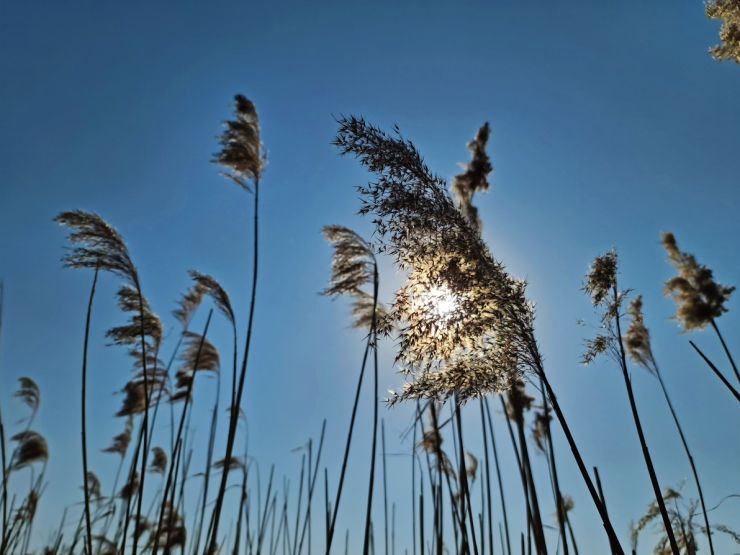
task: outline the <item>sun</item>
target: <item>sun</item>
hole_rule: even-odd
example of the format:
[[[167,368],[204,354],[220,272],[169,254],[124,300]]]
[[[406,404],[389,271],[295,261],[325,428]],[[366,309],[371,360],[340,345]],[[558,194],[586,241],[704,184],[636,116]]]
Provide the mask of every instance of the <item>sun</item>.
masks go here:
[[[423,304],[430,312],[432,317],[436,320],[444,322],[448,321],[452,316],[459,306],[458,300],[455,294],[445,285],[433,287],[423,294]]]

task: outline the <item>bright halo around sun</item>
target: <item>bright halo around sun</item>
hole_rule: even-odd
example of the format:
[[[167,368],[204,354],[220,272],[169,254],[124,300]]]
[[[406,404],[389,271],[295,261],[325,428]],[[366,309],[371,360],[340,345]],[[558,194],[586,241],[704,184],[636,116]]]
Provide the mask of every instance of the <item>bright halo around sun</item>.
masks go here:
[[[423,303],[431,313],[431,316],[436,320],[444,322],[450,319],[459,306],[456,295],[445,285],[435,286],[423,294]]]

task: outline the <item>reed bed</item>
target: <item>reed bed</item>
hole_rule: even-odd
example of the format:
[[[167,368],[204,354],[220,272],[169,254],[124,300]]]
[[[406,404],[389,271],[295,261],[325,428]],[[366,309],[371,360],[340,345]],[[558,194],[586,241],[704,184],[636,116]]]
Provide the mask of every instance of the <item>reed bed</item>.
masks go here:
[[[594,513],[603,526],[603,543],[613,554],[636,553],[651,529],[650,549],[660,554],[693,555],[703,546],[713,555],[718,534],[740,545],[740,536],[727,523],[715,522],[711,511],[726,500],[707,499],[701,485],[701,468],[680,419],[682,408],[671,398],[671,375],[661,371],[644,318],[643,297],[621,288],[616,250],[594,258],[583,286],[597,312],[596,336],[588,340],[583,363],[608,355],[622,376],[627,396],[624,419],[633,423],[652,491],[634,491],[636,514],[647,506],[630,531],[615,529],[609,511],[600,473],[587,465],[588,447],[578,441],[557,396],[537,340],[535,307],[528,297],[526,281],[514,277],[483,241],[475,194],[487,191],[493,167],[486,148],[492,128],[485,122],[468,145],[470,159],[450,185],[431,171],[414,145],[395,128],[390,134],[358,117],[339,117],[335,145],[341,154],[353,156],[375,177],[359,190],[360,214],[370,216],[375,230],[370,240],[342,225],[325,226],[324,234],[333,251],[329,283],[322,294],[349,300],[353,325],[364,333],[364,346],[359,346],[357,383],[346,423],[327,423],[301,447],[294,477],[277,476],[273,465],[267,474],[251,452],[243,405],[255,326],[259,325],[260,188],[267,168],[256,106],[244,96],[236,95],[232,119],[226,121],[214,161],[247,196],[251,226],[249,258],[252,272],[247,306],[233,306],[226,288],[208,274],[190,271],[191,284],[172,311],[177,330],[170,335],[145,294],[145,285],[122,234],[97,213],[74,210],[61,213],[55,220],[69,231],[69,245],[62,260],[65,267],[87,270],[91,283],[86,305],[80,362],[80,495],[59,511],[60,521],[44,536],[33,526],[47,487],[46,469],[53,456],[46,438],[34,428],[43,415],[41,390],[31,377],[20,377],[14,402],[26,411],[21,421],[8,423],[6,406],[0,406],[0,443],[2,462],[0,553],[88,554],[161,553],[301,554],[338,552],[435,554],[594,553],[596,549],[580,540],[574,517],[578,510]],[[711,329],[725,359],[711,360],[692,338],[697,367],[707,364],[706,380],[716,380],[717,395],[739,398],[740,377],[731,349],[717,322],[728,309],[734,288],[717,283],[711,270],[680,249],[674,235],[666,232],[661,241],[677,274],[665,284],[665,292],[677,302],[675,320],[686,331]],[[132,371],[121,391],[120,431],[107,446],[90,446],[87,434],[89,357],[100,280],[117,280],[116,301],[125,322],[108,330],[105,336],[128,356]],[[664,483],[640,414],[632,373],[643,369],[656,379],[674,427],[670,432],[681,445],[692,480],[679,488]],[[406,453],[388,451],[385,408],[379,392],[379,349],[393,350],[405,384],[387,398],[387,405],[410,404],[414,416],[404,434]],[[387,305],[380,301],[380,256],[390,260],[406,280]],[[363,514],[347,515],[347,487],[362,489],[352,465],[360,456],[368,460]],[[89,461],[91,448],[118,459],[114,476],[97,476]],[[402,457],[409,474],[406,492],[389,487],[393,457]],[[217,318],[227,325],[232,335],[226,360],[209,333]],[[205,439],[196,435],[192,420],[196,404],[210,413]],[[323,451],[328,440],[343,446],[341,461],[327,461]],[[576,508],[568,491],[586,489],[591,504]],[[370,445],[356,444],[357,426],[370,430]],[[215,396],[206,396],[202,382],[209,376],[216,379]],[[576,484],[563,480],[565,467],[575,468]],[[262,426],[262,414],[248,414],[251,425]],[[412,524],[397,528],[397,512]],[[370,422],[358,419],[361,410],[371,410]],[[0,338],[3,291],[0,283]],[[503,454],[516,464],[505,468]],[[221,399],[222,379],[229,397]]]

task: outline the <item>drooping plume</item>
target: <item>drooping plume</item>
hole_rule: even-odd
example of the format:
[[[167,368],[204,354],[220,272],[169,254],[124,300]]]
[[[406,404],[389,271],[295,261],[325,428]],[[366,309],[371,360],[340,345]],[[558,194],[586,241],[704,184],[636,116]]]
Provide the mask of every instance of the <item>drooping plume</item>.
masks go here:
[[[58,223],[72,229],[68,237],[69,241],[75,245],[63,258],[63,263],[66,267],[77,268],[97,269],[111,272],[128,281],[131,286],[138,287],[138,273],[129,255],[128,249],[121,235],[111,226],[97,214],[77,210],[60,213],[54,220]]]
[[[335,143],[343,154],[354,154],[365,167],[375,174],[378,179],[359,189],[363,203],[360,214],[374,214],[379,250],[392,255],[400,269],[408,272],[407,283],[397,292],[391,313],[394,321],[399,322],[399,359],[412,379],[392,401],[410,398],[431,397],[445,398],[455,392],[461,401],[484,393],[506,390],[524,370],[531,367],[536,346],[533,331],[534,312],[525,295],[526,283],[512,278],[501,263],[494,259],[475,227],[456,206],[449,194],[444,180],[432,174],[411,142],[403,138],[396,128],[396,136],[389,136],[360,118],[341,118]]]
[[[235,324],[235,314],[229,296],[225,290],[216,279],[209,275],[200,273],[192,269],[189,274],[194,283],[194,287],[200,289],[204,295],[208,295],[219,310],[229,321],[232,325]]]
[[[192,382],[197,372],[203,371],[218,372],[220,367],[220,356],[216,347],[200,334],[187,331],[184,335],[185,349],[181,357],[183,364],[176,374],[176,378],[175,391],[171,397],[172,402],[180,401],[187,397],[188,391],[192,389]]]
[[[109,453],[115,453],[124,458],[132,438],[133,424],[133,417],[129,416],[126,421],[124,431],[114,437],[110,446],[102,450],[102,452]]]
[[[326,239],[334,248],[332,260],[332,270],[329,287],[322,291],[323,295],[333,297],[348,295],[352,300],[353,327],[370,330],[374,315],[377,334],[388,335],[393,326],[390,316],[385,308],[372,296],[361,288],[373,284],[373,277],[377,262],[371,245],[354,231],[344,226],[331,225],[323,227],[323,233]],[[372,313],[375,306],[375,314]]]
[[[264,167],[265,159],[260,134],[259,118],[254,104],[241,94],[235,96],[235,104],[234,119],[225,122],[225,131],[218,137],[222,148],[213,161],[225,167],[226,171],[222,174],[247,191],[250,191],[249,180],[258,181]]]
[[[37,432],[29,430],[17,434],[11,437],[11,440],[18,443],[11,468],[13,470],[17,470],[38,462],[47,462],[49,455],[48,446],[44,437]]]
[[[21,377],[18,379],[19,383],[19,389],[14,393],[14,397],[18,398],[31,409],[32,414],[36,413],[39,407],[41,399],[41,393],[39,387],[33,379],[29,377]]]
[[[729,299],[735,287],[721,285],[714,280],[712,270],[705,266],[698,263],[694,256],[679,249],[675,237],[672,233],[663,233],[661,239],[671,263],[679,274],[667,281],[664,289],[666,294],[672,296],[677,305],[677,311],[674,317],[685,330],[702,329],[727,311],[725,304]]]
[[[740,1],[736,0],[711,0],[706,3],[705,9],[707,17],[722,21],[722,25],[719,36],[721,43],[709,49],[711,54],[717,61],[730,60],[740,64]]]
[[[656,373],[656,366],[654,357],[652,352],[649,331],[645,324],[642,309],[642,296],[638,295],[629,305],[628,312],[631,317],[631,322],[624,336],[624,343],[627,354],[638,364],[652,373]]]
[[[480,230],[481,224],[477,209],[472,202],[475,193],[489,190],[488,177],[493,170],[493,166],[485,150],[490,134],[490,125],[486,122],[478,131],[475,138],[467,144],[472,156],[463,173],[456,175],[453,180],[452,190],[462,212],[471,224]]]
[[[153,473],[164,474],[167,467],[168,458],[166,452],[160,447],[152,447],[152,460],[149,469],[149,471]]]
[[[600,355],[607,352],[613,357],[618,358],[618,344],[614,327],[614,320],[617,315],[623,299],[623,293],[618,293],[615,301],[614,290],[617,281],[618,263],[617,251],[613,249],[603,255],[597,256],[592,262],[583,289],[590,297],[594,306],[603,309],[601,316],[601,326],[598,334],[592,339],[586,341],[586,350],[581,359],[584,364],[590,364]]]

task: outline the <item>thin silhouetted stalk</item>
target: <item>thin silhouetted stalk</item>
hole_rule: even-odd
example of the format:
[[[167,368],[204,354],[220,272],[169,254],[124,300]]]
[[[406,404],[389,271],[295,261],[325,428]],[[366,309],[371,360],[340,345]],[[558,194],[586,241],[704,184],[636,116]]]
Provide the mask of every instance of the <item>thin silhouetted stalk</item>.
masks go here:
[[[566,534],[565,511],[562,494],[560,488],[554,451],[554,444],[550,424],[549,406],[545,392],[544,387],[541,385],[542,398],[546,429],[546,438],[548,449],[549,463],[555,496],[556,508],[559,528],[563,544],[563,551],[564,555],[569,555],[568,540]]]
[[[419,537],[420,553],[424,553],[425,538],[424,527],[424,500],[423,489],[419,496]]]
[[[488,424],[488,430],[491,438],[491,442],[500,495],[504,523],[504,527],[506,534],[506,551],[507,555],[511,555],[511,545],[508,521],[507,511],[501,474],[492,420],[487,398],[485,401],[485,408]]]
[[[82,367],[81,402],[81,437],[83,472],[84,510],[86,533],[86,550],[88,555],[92,555],[92,531],[90,509],[90,495],[88,485],[87,429],[86,420],[87,365],[89,338],[93,303],[99,272],[96,267],[91,287],[87,308],[83,348]]]
[[[506,404],[502,396],[499,396],[506,423],[516,460],[524,495],[527,520],[527,533],[528,541],[531,541],[531,536],[533,525],[533,521],[530,497],[528,483],[522,460],[514,433],[510,418],[508,417]]]
[[[705,354],[690,340],[689,343],[705,362],[715,374],[734,396],[736,400],[740,402],[740,392],[733,387],[723,374]]]
[[[259,253],[259,198],[260,180],[257,176],[254,180],[254,209],[253,232],[253,271],[248,320],[244,350],[236,397],[236,402],[232,404],[230,412],[229,430],[226,447],[225,461],[231,460],[235,439],[239,414],[245,381],[252,336],[257,288]],[[217,544],[218,530],[228,476],[228,472],[223,472],[213,514],[213,525],[210,539],[206,548],[209,553]]]
[[[619,344],[619,360],[628,396],[633,419],[637,430],[643,455],[655,496],[671,548],[674,555],[681,555],[673,531],[669,515],[666,508],[656,473],[646,441],[637,409],[631,379],[628,372],[624,347],[622,339],[620,317],[618,310],[619,304],[619,294],[615,283],[613,288],[614,316],[616,326],[617,340]]]
[[[385,420],[381,419],[381,437],[382,459],[383,484],[384,514],[384,529],[385,549],[384,553],[387,555],[389,553],[388,549],[389,545],[388,540],[388,513],[387,490],[386,452],[385,432],[384,421]]]
[[[553,389],[546,374],[538,351],[531,344],[529,350],[533,360],[536,371],[547,391],[548,398],[559,422],[583,479],[600,516],[604,527],[613,549],[617,555],[624,555],[624,552],[620,544],[617,536],[592,481],[568,424],[563,413]]]
[[[479,400],[481,423],[481,429],[483,436],[484,454],[485,472],[487,511],[489,555],[493,555],[494,544],[493,539],[493,527],[491,490],[490,471],[488,440],[485,422],[484,403],[482,396]],[[480,524],[483,532],[483,523]],[[480,547],[483,551],[483,546]]]
[[[570,519],[567,512],[565,516],[572,547],[574,551],[575,555],[579,555],[579,553],[575,536]]]
[[[467,537],[464,512],[460,515],[452,488],[450,477],[448,472],[444,454],[441,448],[441,444],[442,440],[435,406],[433,400],[428,404],[430,411],[433,430],[436,436],[434,443],[438,465],[438,478],[441,483],[443,475],[444,476],[450,500],[450,505],[453,523],[457,524],[453,527],[453,531],[455,543],[455,551],[458,552],[458,530],[459,528],[462,543],[461,548],[463,553],[469,553],[469,547],[467,541]]]
[[[712,318],[710,322],[712,327],[717,335],[720,341],[724,351],[732,367],[737,380],[740,385],[740,373],[737,366],[727,345],[718,327],[714,318]]]
[[[470,496],[465,457],[462,422],[461,413],[459,405],[455,399],[455,409],[454,413],[457,426],[457,438],[459,454],[459,477],[461,488],[462,516],[461,520],[464,521],[466,512],[468,516],[471,528],[470,535],[472,539],[474,554],[478,555],[478,549]]]
[[[1,409],[0,412],[0,460],[2,464],[0,471],[2,475],[2,499],[1,499],[3,511],[2,512],[2,529],[0,532],[0,553],[4,553],[6,532],[8,523],[7,488],[7,483],[8,479],[7,472],[5,433]],[[3,308],[4,300],[4,284],[0,280],[0,340],[2,336]]]
[[[675,424],[690,465],[699,496],[701,506],[711,555],[714,555],[714,551],[711,528],[708,517],[708,512],[706,506],[702,488],[700,482],[699,475],[692,454],[681,426],[659,369],[656,363],[654,364],[655,374],[658,380]]]
[[[412,470],[411,475],[411,496],[412,518],[411,534],[412,538],[412,549],[413,555],[416,555],[416,543],[415,539],[416,529],[416,461],[417,435],[417,425],[420,425],[420,417],[419,402],[417,399],[416,406],[416,417],[413,425],[413,429],[411,461]],[[435,508],[435,523],[436,521],[436,506]],[[434,487],[432,482],[432,491]]]
[[[239,551],[241,537],[242,521],[246,509],[247,499],[247,490],[248,468],[246,462],[248,450],[246,444],[244,456],[245,463],[242,469],[242,475],[241,494],[237,524],[236,539],[233,548],[232,555],[237,555]]]
[[[378,340],[376,330],[376,322],[378,287],[378,275],[377,266],[374,265],[373,283],[374,285],[374,298],[372,323],[370,333],[373,343],[373,426],[369,481],[366,514],[363,551],[363,555],[368,555],[371,538],[371,519],[376,461],[377,438],[379,398],[378,393]]]
[[[593,469],[599,496],[605,512],[608,514],[608,509],[602,485],[598,468],[594,465]],[[616,553],[615,548],[611,543],[610,546],[612,553]]]
[[[523,416],[521,418],[517,418],[516,421],[519,438],[519,442],[522,458],[522,466],[527,482],[529,495],[531,499],[532,520],[535,544],[536,544],[538,555],[547,554],[547,549],[539,506],[538,497],[534,481],[524,427]]]
[[[183,402],[183,406],[176,436],[174,449],[170,457],[170,461],[167,478],[163,492],[162,503],[159,516],[152,550],[152,554],[156,555],[159,543],[159,539],[163,523],[166,505],[165,501],[171,488],[174,490],[173,480],[175,476],[175,471],[179,462],[179,454],[181,450],[183,431],[185,423],[188,406],[191,398],[201,354],[208,330],[213,312],[212,308],[208,314],[204,328],[204,332],[201,336],[193,367],[193,373],[192,377],[189,381]],[[225,463],[225,472],[228,465],[228,459]]]
[[[326,554],[329,555],[334,534],[337,515],[347,468],[349,454],[359,400],[370,348],[377,339],[374,337],[375,333],[378,290],[378,276],[377,265],[374,263],[374,291],[373,295],[374,301],[371,329],[368,334],[357,384],[345,447],[336,496],[330,517],[330,522],[327,531]],[[375,412],[377,416],[377,407]]]
[[[268,504],[271,496],[271,492],[274,474],[274,465],[272,465],[268,482],[268,486],[266,494],[264,510],[262,515],[262,519],[258,522],[257,553],[261,553],[261,547],[264,540],[266,528],[268,508]]]
[[[203,495],[201,501],[200,516],[197,522],[199,522],[194,542],[194,553],[197,553],[200,545],[202,530],[205,519],[205,512],[209,487],[211,470],[213,459],[220,401],[221,380],[219,371],[217,378],[217,388],[216,397],[212,414],[209,439],[203,483]]]
[[[391,555],[395,555],[395,533],[396,527],[395,529],[396,517],[396,506],[394,502],[392,505],[391,540]]]
[[[298,540],[298,533],[300,517],[300,511],[302,503],[303,488],[306,462],[305,452],[302,456],[300,477],[299,482],[299,490],[296,508],[294,535],[291,553],[295,554]]]
[[[149,446],[148,435],[148,425],[150,402],[150,396],[147,371],[147,364],[144,320],[144,303],[140,285],[137,279],[136,286],[138,298],[138,306],[140,318],[140,329],[142,368],[144,391],[144,410],[142,423],[144,448],[142,455],[141,462],[140,481],[138,489],[138,495],[136,515],[136,525],[137,529],[141,518],[145,478],[146,474],[147,454]],[[138,531],[134,536],[134,541],[132,555],[136,555],[138,547],[138,542],[139,536]],[[151,376],[156,379],[154,372]],[[124,548],[125,546],[125,535],[124,537]],[[156,362],[155,364],[155,373],[156,371]]]
[[[320,463],[326,427],[326,419],[322,424],[322,429],[318,448],[316,461],[312,476],[311,476],[312,458],[312,442],[309,440],[309,474],[311,477],[308,490],[307,508],[302,529],[297,553],[300,555],[302,548],[305,534],[308,529],[308,552],[311,553],[311,511],[314,489]]]
[[[332,518],[331,514],[332,510],[329,503],[328,484],[328,471],[325,466],[324,473],[324,498],[325,526],[325,536],[327,545],[330,539],[330,522]]]

